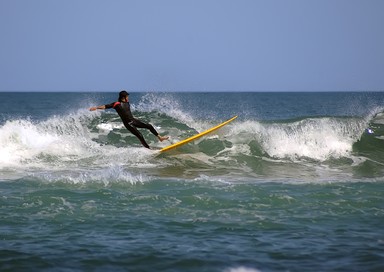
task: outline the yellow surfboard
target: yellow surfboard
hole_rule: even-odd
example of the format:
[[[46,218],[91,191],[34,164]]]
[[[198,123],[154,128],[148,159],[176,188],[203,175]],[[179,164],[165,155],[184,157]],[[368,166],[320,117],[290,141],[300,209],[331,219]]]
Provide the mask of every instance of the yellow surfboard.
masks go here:
[[[165,147],[160,150],[160,152],[164,152],[178,147],[197,139],[214,131],[222,127],[231,122],[237,118],[237,116],[235,116],[230,119],[216,126],[205,131],[195,135],[191,137],[184,140],[178,142],[169,146]]]

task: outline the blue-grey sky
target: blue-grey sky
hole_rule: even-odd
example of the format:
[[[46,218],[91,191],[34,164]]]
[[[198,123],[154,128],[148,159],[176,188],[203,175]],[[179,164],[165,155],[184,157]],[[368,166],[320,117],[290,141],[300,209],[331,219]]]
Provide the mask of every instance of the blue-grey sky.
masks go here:
[[[0,0],[0,91],[116,91],[122,89],[134,91],[384,91],[384,0],[54,0]]]

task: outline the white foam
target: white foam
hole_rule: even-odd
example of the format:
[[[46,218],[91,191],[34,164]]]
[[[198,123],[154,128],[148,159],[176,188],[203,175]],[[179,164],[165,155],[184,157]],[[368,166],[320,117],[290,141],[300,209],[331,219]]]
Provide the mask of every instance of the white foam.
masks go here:
[[[7,121],[0,129],[0,162],[2,166],[9,165],[17,165],[21,163],[25,160],[32,159],[40,153],[51,149],[51,147],[59,145],[59,138],[55,135],[47,132],[40,129],[29,121],[21,120],[14,121]]]
[[[339,120],[334,118],[319,118],[317,119],[306,119],[301,121],[290,123],[265,124],[255,121],[247,121],[237,125],[237,135],[232,135],[232,141],[238,145],[243,145],[255,140],[260,144],[264,152],[270,156],[276,158],[288,158],[292,160],[307,158],[323,161],[332,158],[348,157],[351,153],[353,143],[357,141],[364,130],[365,123],[356,119],[343,119]]]
[[[261,270],[256,269],[247,267],[239,266],[241,267],[230,268],[225,270],[225,272],[261,272]]]
[[[146,161],[153,156],[153,152],[138,147],[120,148],[110,145],[102,145],[93,141],[88,128],[89,118],[95,118],[92,114],[86,115],[83,111],[75,114],[64,117],[53,117],[45,121],[37,122],[33,122],[29,120],[18,120],[8,121],[2,126],[0,126],[0,169],[21,169],[26,170],[34,168],[56,170],[78,167],[88,168],[90,164],[94,168],[112,165],[140,165],[140,167],[152,167],[153,165]]]
[[[127,183],[133,185],[139,183],[145,183],[151,179],[142,174],[135,174],[131,173],[126,169],[122,166],[112,166],[110,167],[106,167],[102,169],[85,170],[75,171],[69,171],[43,172],[33,173],[31,176],[47,182],[65,182],[75,184],[98,183],[108,186],[114,183]]]
[[[109,123],[100,123],[102,124],[98,124],[97,127],[98,129],[106,131],[112,131],[114,129],[120,129],[124,127],[124,125],[123,124]]]

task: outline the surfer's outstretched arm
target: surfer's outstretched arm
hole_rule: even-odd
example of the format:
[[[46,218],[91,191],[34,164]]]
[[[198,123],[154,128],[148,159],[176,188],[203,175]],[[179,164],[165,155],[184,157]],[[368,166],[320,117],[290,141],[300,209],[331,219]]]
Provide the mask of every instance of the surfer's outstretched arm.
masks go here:
[[[104,105],[100,105],[102,106],[97,106],[89,108],[90,111],[94,111],[98,109],[102,109],[102,110],[106,109],[106,106]]]

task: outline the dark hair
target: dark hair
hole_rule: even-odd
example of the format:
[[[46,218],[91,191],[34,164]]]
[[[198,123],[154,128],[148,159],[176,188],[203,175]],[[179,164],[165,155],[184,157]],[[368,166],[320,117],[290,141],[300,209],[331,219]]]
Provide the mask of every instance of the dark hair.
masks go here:
[[[121,102],[122,102],[123,98],[124,98],[130,94],[124,90],[120,92],[119,95],[118,101]]]

